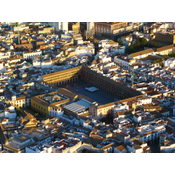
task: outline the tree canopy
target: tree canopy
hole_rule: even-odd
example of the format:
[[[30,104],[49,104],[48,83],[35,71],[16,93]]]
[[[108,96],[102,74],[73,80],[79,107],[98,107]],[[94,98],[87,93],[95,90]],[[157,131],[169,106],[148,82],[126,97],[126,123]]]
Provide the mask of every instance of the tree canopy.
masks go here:
[[[145,38],[141,38],[141,45],[146,45],[147,44],[147,40]]]
[[[155,60],[153,60],[151,64],[157,64],[157,61]]]
[[[119,45],[123,45],[123,41],[121,40],[118,41]]]
[[[126,53],[130,54],[136,52],[140,51],[144,49],[144,47],[148,46],[148,43],[146,39],[144,38],[139,38],[137,37],[135,44],[128,46],[127,50],[126,48]]]
[[[161,58],[157,59],[159,60],[154,60],[150,63],[153,64],[157,64],[158,62],[159,66],[163,67],[163,61],[162,63],[163,59]]]
[[[139,40],[139,38],[137,38],[135,43],[134,46],[136,47],[141,45],[141,44]]]
[[[22,114],[22,110],[19,108],[16,109],[17,116],[20,116]]]

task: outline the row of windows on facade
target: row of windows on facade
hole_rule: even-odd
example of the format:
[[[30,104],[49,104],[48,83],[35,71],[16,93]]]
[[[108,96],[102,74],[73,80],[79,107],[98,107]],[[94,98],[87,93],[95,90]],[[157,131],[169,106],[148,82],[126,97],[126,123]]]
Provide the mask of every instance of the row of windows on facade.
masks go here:
[[[53,108],[52,109],[53,111],[57,111],[57,109]],[[36,106],[34,102],[33,105],[37,107],[37,103]],[[43,107],[41,107],[41,109],[42,111]],[[39,107],[40,109],[40,106],[38,106]],[[44,110],[45,112],[45,109]]]
[[[39,112],[41,114],[45,116],[47,115],[42,111],[41,111],[36,108],[37,109],[33,108],[34,110]]]
[[[40,105],[39,107],[36,103],[36,106],[34,102],[33,105],[37,107],[37,105],[40,110]],[[43,107],[41,107],[41,110],[43,110]],[[45,109],[44,110],[45,112]]]
[[[52,108],[53,111],[57,111],[57,109]]]
[[[110,33],[113,32],[109,29],[102,28],[98,27],[96,27],[96,31],[97,31],[101,32],[99,31],[104,32]]]
[[[76,74],[73,72],[69,73],[67,73],[59,75],[58,74],[50,76],[51,77],[46,77],[46,79],[52,79],[56,78],[57,79],[59,78],[64,79],[61,77],[68,77],[72,76],[70,77],[75,76],[80,74]]]
[[[24,105],[24,103],[16,103],[13,105]]]
[[[35,56],[40,56],[42,54],[38,54],[36,55],[24,55],[24,58],[27,58]]]
[[[101,85],[102,85],[107,88],[110,86],[111,88],[110,82],[109,84],[105,84],[107,83],[102,79],[101,80],[101,76],[99,80],[98,78],[98,84]],[[90,81],[93,81],[94,77],[92,78],[91,76],[87,78],[90,79],[88,80],[93,79]],[[115,89],[115,87],[112,88],[117,92],[121,90],[119,90]]]
[[[15,103],[21,103],[26,101],[24,100],[17,100],[19,101],[15,100],[17,101],[12,101],[13,103],[17,102]]]

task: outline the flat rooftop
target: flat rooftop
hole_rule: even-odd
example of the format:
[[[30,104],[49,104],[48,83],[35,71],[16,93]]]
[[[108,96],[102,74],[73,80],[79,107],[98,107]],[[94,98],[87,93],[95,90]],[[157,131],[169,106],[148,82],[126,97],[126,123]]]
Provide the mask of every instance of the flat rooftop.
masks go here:
[[[65,88],[77,94],[81,94],[92,99],[93,100],[101,104],[111,103],[112,102],[117,101],[117,99],[112,95],[105,91],[100,89],[94,92],[90,92],[84,88],[87,87],[95,87],[95,86],[83,80],[77,80],[79,81],[69,83],[64,85],[58,86],[61,87]],[[118,100],[120,100],[119,98]]]
[[[21,144],[26,141],[30,139],[30,137],[26,135],[24,136],[25,135],[20,136],[22,135],[15,137],[14,136],[13,140],[20,143]]]
[[[64,108],[68,109],[69,110],[74,112],[75,113],[81,112],[81,111],[86,109],[89,108],[89,104],[90,104],[92,103],[84,99],[82,99],[78,101],[65,106]]]
[[[41,97],[39,97],[50,104],[51,103],[52,103],[66,99],[67,98],[62,95],[58,93],[57,94],[55,93],[53,94],[47,94]]]

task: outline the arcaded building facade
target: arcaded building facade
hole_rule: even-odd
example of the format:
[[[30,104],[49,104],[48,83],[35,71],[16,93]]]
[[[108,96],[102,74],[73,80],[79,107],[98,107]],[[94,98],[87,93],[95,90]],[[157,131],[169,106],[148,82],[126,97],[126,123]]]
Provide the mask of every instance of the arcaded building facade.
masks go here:
[[[91,84],[111,94],[115,97],[120,99],[124,99],[124,101],[131,100],[139,98],[140,98],[144,95],[139,91],[137,91],[117,82],[108,78],[103,76],[103,75],[96,73],[98,72],[92,71],[89,67],[83,66],[73,68],[45,75],[43,75],[43,80],[44,82],[54,86],[57,86],[69,83],[70,82],[77,81],[78,79],[82,79]],[[98,119],[102,118],[114,107],[116,102],[111,102],[113,103],[108,103],[104,105],[100,105],[96,103],[93,103],[89,105],[89,111],[91,114],[93,118]],[[123,103],[123,100],[118,101]]]
[[[58,86],[64,84],[75,81],[79,79],[82,79],[95,86],[113,95],[114,96],[119,98],[122,99],[128,98],[136,96],[141,95],[141,92],[137,91],[119,83],[106,77],[93,71],[89,68],[84,66],[81,66],[77,67],[61,71],[45,75],[43,75],[43,81],[49,84],[54,86]]]
[[[81,78],[82,78],[81,71],[82,66],[78,66],[80,67],[77,67],[61,71],[59,71],[57,72],[44,75],[43,76],[43,81],[48,84],[55,86],[64,84],[75,81]]]

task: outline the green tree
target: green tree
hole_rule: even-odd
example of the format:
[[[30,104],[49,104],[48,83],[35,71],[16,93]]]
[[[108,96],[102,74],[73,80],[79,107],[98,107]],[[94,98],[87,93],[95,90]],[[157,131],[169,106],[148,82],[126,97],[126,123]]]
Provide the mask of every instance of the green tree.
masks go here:
[[[153,60],[151,64],[157,64],[156,60]]]
[[[166,59],[172,56],[168,55],[163,55],[164,59]]]
[[[141,45],[146,45],[147,44],[147,40],[144,38],[142,38],[141,41]]]
[[[130,46],[128,46],[127,50],[126,48],[126,53],[131,54],[129,53],[134,53],[136,50],[134,46],[132,45]]]
[[[163,67],[163,63],[161,62],[163,62],[163,58],[159,58],[157,62],[158,62],[161,67]]]
[[[39,116],[39,113],[35,113],[34,116],[37,117]]]
[[[134,47],[140,46],[141,44],[139,40],[139,38],[136,39],[136,44],[135,42]]]
[[[163,63],[161,62],[158,64],[162,67],[163,67]]]
[[[163,60],[163,58],[159,58],[158,61],[160,64]]]
[[[123,45],[123,41],[121,40],[118,41],[119,45]]]
[[[22,114],[22,110],[19,108],[16,109],[17,116],[20,116]]]

